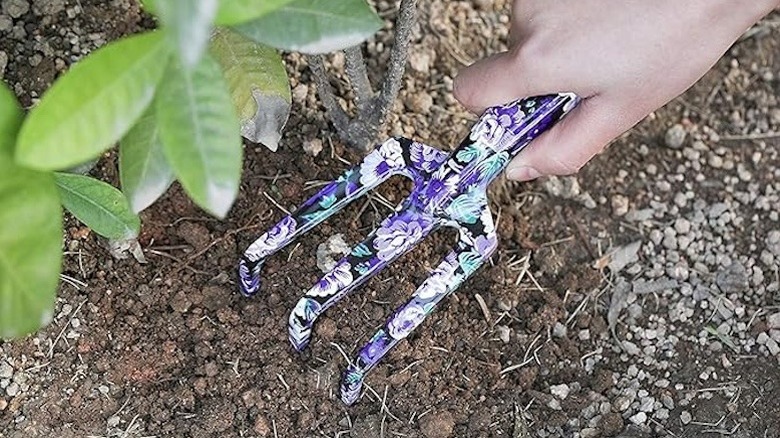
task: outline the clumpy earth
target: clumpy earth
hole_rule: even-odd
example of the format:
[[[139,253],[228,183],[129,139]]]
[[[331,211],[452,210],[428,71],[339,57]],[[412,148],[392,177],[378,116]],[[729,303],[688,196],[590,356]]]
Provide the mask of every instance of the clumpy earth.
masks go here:
[[[575,177],[555,178],[495,190],[494,203],[501,243],[497,256],[388,357],[368,378],[368,389],[355,407],[347,408],[337,398],[338,379],[346,363],[342,351],[351,357],[391,312],[407,298],[454,242],[454,234],[440,232],[330,311],[319,321],[309,351],[295,355],[286,341],[286,316],[299,297],[321,274],[315,263],[316,246],[338,232],[351,244],[369,232],[409,190],[405,180],[393,180],[367,201],[359,201],[268,262],[262,294],[250,300],[238,295],[233,272],[239,253],[284,213],[274,203],[290,209],[314,193],[317,182],[332,179],[361,155],[344,147],[323,116],[304,56],[285,55],[294,95],[293,113],[278,153],[248,144],[240,196],[226,221],[214,220],[192,205],[178,185],[144,214],[141,241],[149,263],[111,259],[102,240],[70,218],[66,226],[64,274],[53,324],[24,340],[0,343],[0,436],[5,437],[452,437],[780,437],[780,153],[780,17],[776,13],[748,31],[700,83],[621,138]],[[503,0],[457,1],[422,1],[407,76],[386,130],[447,148],[457,143],[474,120],[452,98],[452,79],[461,66],[505,47],[509,3]],[[3,0],[0,10],[0,75],[29,107],[71,63],[107,41],[155,25],[131,0]],[[391,40],[390,24],[365,46],[374,80],[380,76]],[[92,173],[117,184],[116,158],[108,153]],[[348,99],[341,56],[330,57],[333,84]],[[376,7],[385,18],[393,18],[397,4],[380,1]]]

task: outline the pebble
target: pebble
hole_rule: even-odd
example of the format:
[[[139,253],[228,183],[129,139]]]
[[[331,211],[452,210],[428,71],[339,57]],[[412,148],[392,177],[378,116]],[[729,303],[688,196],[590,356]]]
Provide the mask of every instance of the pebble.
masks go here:
[[[554,385],[550,387],[550,391],[552,395],[562,400],[566,399],[569,394],[571,390],[568,384],[561,384],[559,385]]]
[[[504,325],[497,325],[496,328],[499,338],[504,344],[509,343],[511,330],[510,328]]]
[[[682,411],[680,415],[680,419],[683,424],[685,425],[689,424],[692,420],[692,418],[691,414],[687,411]]]
[[[682,148],[686,138],[687,134],[684,127],[680,124],[676,124],[668,129],[664,137],[666,146],[672,149],[678,149]]]
[[[767,325],[769,329],[780,329],[780,312],[770,315],[767,319]]]
[[[6,394],[11,397],[12,397],[16,396],[19,392],[19,385],[15,382],[11,382],[6,389]]]
[[[341,257],[350,253],[351,247],[345,242],[343,234],[334,234],[327,241],[318,245],[316,252],[316,265],[323,273],[327,273],[335,267]]]
[[[312,156],[317,156],[323,149],[323,144],[322,140],[316,138],[311,140],[304,142],[303,147],[304,152]]]
[[[120,417],[116,415],[113,415],[107,419],[107,425],[109,428],[113,428],[117,427],[120,423]]]
[[[1,411],[5,410],[8,404],[8,403],[5,399],[1,398],[0,399],[0,411]]]
[[[30,6],[27,0],[3,0],[2,4],[2,8],[3,12],[15,19],[19,18],[30,10]]]
[[[558,338],[563,338],[567,336],[567,330],[566,326],[559,322],[555,322],[557,323],[553,326],[552,335]]]
[[[629,200],[626,196],[622,195],[615,195],[611,201],[612,210],[614,215],[619,217],[624,215],[628,212],[629,208]]]
[[[640,412],[630,417],[629,420],[633,423],[637,425],[641,425],[645,423],[647,420],[647,414],[644,412]]]
[[[743,265],[737,262],[734,262],[725,269],[719,272],[716,277],[716,283],[723,293],[728,294],[737,294],[745,292],[750,287],[748,278],[747,271]]]
[[[580,437],[583,438],[595,438],[601,435],[599,429],[595,428],[585,428],[580,431]]]
[[[778,342],[771,338],[767,340],[766,345],[771,355],[775,356],[779,354],[780,354],[780,345],[778,345]]]
[[[10,379],[13,375],[13,367],[7,363],[6,362],[2,362],[1,364],[0,362],[0,379]]]

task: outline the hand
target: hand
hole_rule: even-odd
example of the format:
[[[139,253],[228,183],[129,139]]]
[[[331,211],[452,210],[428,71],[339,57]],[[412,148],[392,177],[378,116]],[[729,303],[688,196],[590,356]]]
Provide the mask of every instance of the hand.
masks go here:
[[[553,174],[558,175],[575,173],[612,140],[629,129],[649,114],[689,88],[711,68],[735,40],[750,26],[779,5],[777,0],[514,0],[509,50],[480,61],[462,70],[455,80],[455,97],[467,107],[478,114],[488,106],[506,103],[517,98],[559,92],[575,92],[583,98],[581,104],[565,119],[530,145],[511,162],[506,173],[509,178],[522,181]]]

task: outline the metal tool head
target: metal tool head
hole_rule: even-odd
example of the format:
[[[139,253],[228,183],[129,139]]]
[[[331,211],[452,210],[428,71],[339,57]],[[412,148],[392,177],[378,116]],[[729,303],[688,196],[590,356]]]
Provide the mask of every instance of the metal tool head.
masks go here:
[[[415,292],[412,298],[396,312],[360,351],[355,362],[351,363],[342,381],[341,398],[347,404],[353,404],[359,397],[365,375],[400,341],[419,325],[445,297],[452,293],[490,257],[497,247],[497,237],[486,194],[487,187],[505,168],[511,159],[533,140],[567,114],[580,100],[575,94],[563,93],[518,100],[506,105],[489,108],[471,130],[469,136],[450,154],[406,138],[391,138],[380,145],[358,164],[327,185],[292,214],[284,218],[249,247],[239,262],[239,282],[242,293],[250,297],[260,290],[260,270],[265,259],[290,243],[304,233],[394,175],[403,175],[413,180],[414,186],[410,195],[375,229],[299,300],[289,318],[289,340],[298,352],[308,346],[314,321],[332,305],[415,246],[433,231],[442,226],[454,227],[460,232],[457,245]]]

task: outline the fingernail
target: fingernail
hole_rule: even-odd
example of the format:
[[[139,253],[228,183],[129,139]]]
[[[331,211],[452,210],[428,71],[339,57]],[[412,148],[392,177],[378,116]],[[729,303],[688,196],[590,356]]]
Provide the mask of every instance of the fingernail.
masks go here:
[[[533,180],[542,176],[540,172],[534,168],[529,166],[518,166],[516,167],[512,167],[507,170],[507,178],[513,180],[521,182]]]

